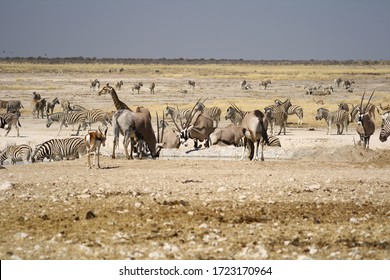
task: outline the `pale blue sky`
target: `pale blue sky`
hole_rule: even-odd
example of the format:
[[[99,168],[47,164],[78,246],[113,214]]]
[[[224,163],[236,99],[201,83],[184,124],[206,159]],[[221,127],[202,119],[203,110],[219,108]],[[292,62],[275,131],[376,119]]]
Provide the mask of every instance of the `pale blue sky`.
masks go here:
[[[342,60],[353,59],[390,60],[390,0],[384,0],[290,0],[141,0],[1,0],[0,11],[0,56],[36,56],[61,57],[152,58],[279,59],[329,59]]]

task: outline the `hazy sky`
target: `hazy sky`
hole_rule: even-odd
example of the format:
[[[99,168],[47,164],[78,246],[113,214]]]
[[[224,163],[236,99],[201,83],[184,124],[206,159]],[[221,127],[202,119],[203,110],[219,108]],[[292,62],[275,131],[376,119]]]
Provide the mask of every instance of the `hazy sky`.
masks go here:
[[[278,59],[333,59],[337,60],[356,59],[390,59],[390,0],[203,0],[1,0],[0,11],[0,56],[36,56],[61,57],[153,58]]]

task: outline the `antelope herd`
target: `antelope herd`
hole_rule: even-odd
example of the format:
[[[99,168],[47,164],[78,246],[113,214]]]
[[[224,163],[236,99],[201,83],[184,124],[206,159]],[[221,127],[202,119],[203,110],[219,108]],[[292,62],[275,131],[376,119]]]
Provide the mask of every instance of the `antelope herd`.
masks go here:
[[[241,159],[245,157],[246,149],[249,149],[249,160],[264,160],[263,150],[265,145],[281,147],[279,138],[273,135],[274,126],[280,126],[278,134],[286,135],[288,115],[297,115],[299,124],[303,124],[303,108],[297,104],[293,105],[290,99],[282,100],[276,99],[274,104],[249,111],[244,111],[231,101],[224,117],[232,123],[219,128],[222,112],[220,107],[206,107],[206,100],[199,99],[192,108],[181,108],[167,105],[160,122],[156,112],[156,120],[157,132],[154,131],[152,116],[147,108],[139,107],[134,111],[119,98],[115,89],[108,84],[100,90],[100,82],[96,79],[90,82],[90,91],[98,91],[97,98],[105,94],[111,95],[116,111],[108,112],[98,109],[86,109],[78,104],[73,104],[68,100],[56,97],[51,101],[34,91],[31,100],[32,116],[38,120],[46,118],[47,129],[55,122],[59,123],[58,137],[63,126],[78,125],[76,137],[82,129],[90,128],[84,136],[61,139],[50,139],[36,146],[34,150],[26,144],[5,146],[0,152],[0,164],[9,159],[13,165],[18,161],[33,161],[72,159],[87,155],[87,167],[91,168],[90,156],[94,156],[93,165],[100,169],[99,155],[101,147],[106,145],[108,127],[112,126],[113,136],[112,158],[116,158],[116,150],[119,144],[119,136],[123,136],[123,147],[127,159],[134,159],[134,152],[140,160],[144,154],[158,159],[161,149],[176,149],[183,145],[186,146],[189,139],[193,140],[195,149],[199,149],[202,141],[205,148],[219,144],[240,146],[244,149]],[[317,109],[316,120],[324,119],[327,125],[327,134],[331,134],[331,125],[337,125],[337,135],[347,131],[350,122],[356,122],[356,131],[360,138],[359,143],[364,147],[369,148],[369,141],[375,130],[375,112],[381,113],[382,121],[381,131],[379,137],[382,142],[386,141],[390,133],[390,105],[375,106],[371,101],[374,91],[370,95],[367,103],[363,105],[365,91],[362,96],[360,105],[352,106],[351,111],[347,103],[341,103],[338,110],[332,111],[323,107]],[[20,110],[24,108],[20,100],[0,100],[0,109],[6,109],[5,113],[0,114],[0,128],[6,129],[6,137],[14,127],[19,138],[20,118]],[[307,95],[330,95],[334,87],[330,86],[307,86]],[[350,90],[355,81],[338,79],[333,82],[338,88],[342,83],[346,91]],[[268,79],[259,83],[263,90],[267,90],[268,86],[274,84]],[[249,90],[253,87],[245,80],[240,83],[241,90]],[[132,90],[139,93],[143,86],[142,81],[133,85]],[[150,93],[154,94],[156,84],[154,82],[149,85]],[[119,92],[124,83],[120,80],[115,87]],[[195,91],[195,81],[189,80],[188,85]],[[98,130],[91,130],[91,125],[100,122]],[[54,112],[56,104],[63,110]],[[172,128],[167,121],[174,123]]]

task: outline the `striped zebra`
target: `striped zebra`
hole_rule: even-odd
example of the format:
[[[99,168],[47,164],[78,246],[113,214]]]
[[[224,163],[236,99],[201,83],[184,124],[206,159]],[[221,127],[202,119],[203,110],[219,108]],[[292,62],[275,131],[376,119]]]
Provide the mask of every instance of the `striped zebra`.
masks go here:
[[[268,139],[269,143],[267,145],[264,140],[263,138],[261,141],[261,142],[264,146],[265,145],[272,147],[281,147],[281,144],[279,138],[275,136],[269,136]]]
[[[220,120],[221,113],[221,109],[218,107],[214,107],[206,108],[204,104],[201,102],[197,102],[197,103],[195,106],[195,111],[205,112],[210,116],[213,121],[214,127],[217,128]]]
[[[137,90],[138,95],[141,88],[143,85],[143,83],[141,82],[138,83],[133,85],[135,86],[132,87],[132,91]]]
[[[60,102],[58,98],[56,96],[51,102],[47,102],[46,105],[46,115],[53,114],[53,113],[55,106],[55,105],[60,104]]]
[[[51,139],[37,146],[32,157],[32,161],[33,163],[37,161],[42,161],[46,158],[50,161],[66,160],[78,158],[86,154],[86,147],[85,142],[83,137],[70,137],[72,138],[58,139]]]
[[[100,84],[99,80],[95,79],[96,80],[92,81],[91,80],[90,89],[94,91],[97,89],[99,92]]]
[[[297,105],[292,105],[289,99],[288,98],[285,102],[279,101],[281,100],[277,99],[275,101],[275,106],[279,106],[283,104],[284,103],[287,105],[289,105],[287,108],[287,115],[297,115],[298,119],[298,124],[302,124],[303,122],[303,110],[301,106]]]
[[[279,129],[278,135],[280,135],[283,129],[284,136],[286,133],[286,129],[288,116],[287,112],[280,108],[275,108],[274,110],[270,109],[266,109],[265,111],[265,115],[268,122],[270,126],[270,134],[273,135],[273,129],[275,125],[281,126],[280,127],[280,131]]]
[[[195,89],[196,82],[191,80],[189,80],[188,83],[189,86],[193,88],[191,89]]]
[[[109,123],[111,126],[112,124],[111,119],[107,113],[100,109],[90,109],[92,110],[88,110],[85,112],[86,116],[86,122],[90,128],[92,124],[99,122],[101,122],[104,127],[107,127]]]
[[[9,100],[6,106],[6,112],[9,113],[14,113],[19,115],[20,117],[20,109],[23,108],[24,108],[20,100]]]
[[[383,142],[387,141],[388,136],[389,138],[390,132],[390,118],[388,117],[382,121],[381,129],[379,137],[380,141]]]
[[[49,128],[53,122],[59,122],[60,126],[57,135],[58,136],[63,126],[67,127],[68,125],[79,124],[76,135],[78,135],[80,130],[81,126],[83,126],[83,131],[87,126],[87,119],[85,110],[80,112],[72,112],[66,113],[62,112],[51,114],[53,115],[48,116],[47,120],[46,127]]]
[[[174,107],[168,106],[167,106],[165,110],[165,115],[166,117],[171,116],[171,118],[175,121],[179,121],[184,119],[184,120],[188,118],[191,112],[191,110],[189,109],[175,109]]]
[[[287,106],[288,104],[289,106],[287,107],[287,111],[286,111],[288,115],[297,115],[298,119],[298,124],[302,124],[303,122],[303,110],[301,106],[297,105],[292,105],[290,101],[289,103],[289,99],[285,101]],[[283,104],[283,102],[277,99],[276,101],[275,99],[275,105],[278,106],[282,104]]]
[[[278,135],[280,135],[283,129],[284,136],[286,133],[287,122],[288,116],[288,108],[292,106],[290,100],[291,99],[286,99],[283,103],[279,100],[275,100],[275,104],[273,105],[268,106],[264,109],[265,115],[267,120],[270,125],[270,133],[272,136],[273,132],[273,127],[276,125],[280,126],[280,129]]]
[[[23,144],[19,145],[14,145],[8,146],[5,150],[0,153],[0,164],[3,165],[4,161],[8,159],[12,160],[11,161],[11,164],[14,165],[19,161],[28,162],[30,159],[32,155],[32,149],[29,145]]]
[[[342,134],[345,126],[346,130],[347,133],[348,129],[348,111],[340,109],[336,111],[332,112],[331,112],[327,109],[323,108],[319,108],[317,111],[316,120],[320,120],[324,119],[328,127],[327,135],[328,134],[330,134],[331,130],[331,125],[336,123],[337,127],[337,134]],[[341,125],[341,130],[340,128]]]
[[[17,131],[17,137],[19,137],[19,127],[21,127],[19,120],[19,115],[14,113],[7,113],[3,114],[0,114],[0,128],[6,129],[7,131],[5,135],[6,137],[12,128],[14,126]]]

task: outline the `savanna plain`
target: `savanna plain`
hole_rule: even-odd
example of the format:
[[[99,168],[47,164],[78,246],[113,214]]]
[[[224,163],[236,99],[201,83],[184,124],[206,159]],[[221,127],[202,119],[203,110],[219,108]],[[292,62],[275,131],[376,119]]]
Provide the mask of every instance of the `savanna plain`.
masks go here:
[[[378,64],[371,65],[345,64],[332,65],[274,64],[270,65],[242,63],[232,64],[70,64],[45,64],[1,62],[0,67],[0,100],[22,100],[20,138],[13,128],[6,138],[4,129],[0,131],[0,150],[11,144],[27,144],[33,147],[57,136],[58,123],[46,129],[46,118],[35,118],[32,114],[32,95],[34,91],[50,101],[56,97],[84,107],[115,111],[111,95],[99,95],[89,87],[92,80],[98,79],[102,86],[108,83],[113,86],[122,79],[124,85],[116,91],[120,99],[133,109],[142,105],[152,111],[152,122],[156,129],[156,111],[161,119],[166,105],[190,109],[199,98],[204,98],[206,107],[219,106],[222,111],[220,128],[230,123],[224,117],[231,101],[244,110],[261,109],[279,99],[283,101],[289,98],[293,105],[302,106],[304,113],[303,124],[297,124],[297,116],[289,115],[286,135],[278,135],[282,147],[264,147],[265,161],[240,160],[243,148],[220,145],[194,150],[190,144],[175,150],[163,149],[159,159],[127,160],[124,155],[121,137],[116,159],[111,158],[113,131],[109,125],[107,145],[101,149],[100,168],[87,169],[87,158],[50,162],[9,164],[7,160],[0,172],[0,259],[277,259],[390,259],[390,142],[379,142],[380,108],[375,117],[376,130],[367,150],[359,146],[355,122],[350,122],[347,132],[337,136],[335,125],[327,136],[325,121],[314,120],[319,106],[335,111],[341,102],[358,105],[365,90],[368,96],[375,90],[371,103],[379,107],[390,104],[390,66]],[[331,85],[334,89],[330,96],[306,95],[307,86]],[[336,86],[333,82],[338,77],[355,81],[352,92]],[[74,132],[70,126],[61,130],[59,137],[70,137]],[[258,84],[266,78],[273,82],[265,89]],[[252,89],[242,90],[239,83],[245,79]],[[131,88],[139,81],[144,85],[138,93]],[[153,81],[156,85],[154,94],[150,93],[148,87]],[[188,85],[188,79],[197,82],[194,89]],[[62,111],[58,105],[54,111]]]

